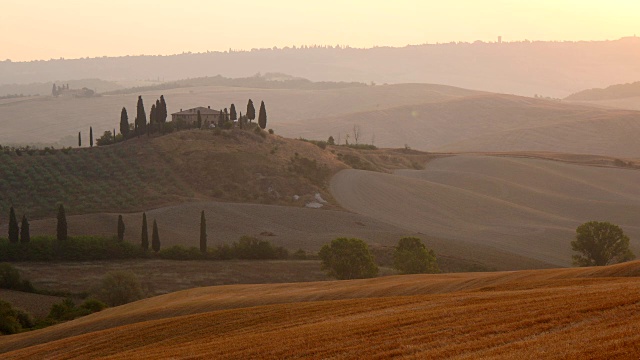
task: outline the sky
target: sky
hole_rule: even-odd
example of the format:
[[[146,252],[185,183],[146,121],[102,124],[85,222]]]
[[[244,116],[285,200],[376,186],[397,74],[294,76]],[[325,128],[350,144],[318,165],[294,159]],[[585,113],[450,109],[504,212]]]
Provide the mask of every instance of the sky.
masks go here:
[[[107,56],[142,55],[166,55],[187,52],[220,51],[307,45],[341,45],[354,47],[397,46],[456,41],[495,41],[499,35],[505,41],[534,40],[612,40],[640,33],[640,0],[534,0],[436,0],[327,0],[317,1],[295,0],[99,0],[0,0],[0,60],[22,61]]]

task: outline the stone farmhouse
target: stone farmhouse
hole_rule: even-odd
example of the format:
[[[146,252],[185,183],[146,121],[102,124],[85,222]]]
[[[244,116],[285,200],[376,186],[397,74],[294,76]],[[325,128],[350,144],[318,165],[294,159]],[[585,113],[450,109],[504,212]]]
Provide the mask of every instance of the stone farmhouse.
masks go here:
[[[208,128],[210,124],[216,124],[220,119],[223,114],[217,110],[213,110],[209,107],[197,107],[192,109],[182,110],[181,108],[180,112],[171,114],[173,122],[184,122],[188,124],[195,125],[197,122],[197,116],[199,110],[200,112],[203,126]]]

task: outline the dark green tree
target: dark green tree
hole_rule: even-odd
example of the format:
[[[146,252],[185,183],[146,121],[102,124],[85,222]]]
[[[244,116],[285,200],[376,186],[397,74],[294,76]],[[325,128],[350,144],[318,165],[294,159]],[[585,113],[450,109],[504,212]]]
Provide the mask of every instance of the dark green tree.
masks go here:
[[[571,242],[572,249],[581,254],[573,255],[573,264],[576,266],[603,266],[632,260],[636,257],[629,248],[629,239],[618,226],[607,222],[590,221],[579,226],[576,230],[576,239]]]
[[[59,95],[58,90],[54,82],[52,89],[52,96],[57,97]]]
[[[81,132],[78,132],[78,147],[81,147],[82,146],[81,137]]]
[[[255,115],[255,110],[254,105],[251,99],[249,99],[247,106],[246,116],[247,118],[250,122],[255,119],[256,113]]]
[[[152,248],[155,253],[159,252],[161,244],[160,245],[160,240],[159,236],[157,223],[155,219],[154,219],[153,223],[152,236]]]
[[[90,147],[93,147],[93,134],[92,127],[90,127]]]
[[[138,137],[145,132],[146,132],[146,124],[147,126],[146,119],[146,113],[144,107],[142,96],[139,96],[137,103],[137,114],[135,120],[136,134]]]
[[[328,141],[327,139],[327,144],[330,145],[335,145],[335,141],[333,137],[334,136],[329,136]]]
[[[221,108],[220,112],[219,110],[218,123],[218,127],[221,128],[224,126],[225,122],[224,113]]]
[[[58,242],[59,241],[66,241],[68,236],[68,232],[66,216],[65,210],[63,204],[60,204],[58,208],[56,233]]]
[[[161,108],[160,121],[163,123],[165,123],[167,119],[168,115],[167,107],[165,99],[163,95],[161,95],[160,100]]]
[[[24,214],[21,222],[20,237],[20,242],[23,243],[29,243],[30,241],[30,225],[26,216]]]
[[[143,213],[142,226],[141,242],[141,246],[144,251],[148,251],[149,245],[148,231],[147,224],[147,220],[146,213]]]
[[[234,104],[231,104],[229,112],[230,112],[230,120],[233,121],[237,120],[237,112]]]
[[[267,115],[265,105],[263,100],[261,103],[261,105],[259,111],[258,122],[259,126],[263,129],[265,129],[267,124]]]
[[[123,107],[121,112],[120,127],[120,132],[123,136],[123,140],[124,139],[128,138],[129,132],[130,131],[128,117],[127,111],[125,107]]]
[[[406,237],[400,239],[398,244],[395,249],[394,256],[394,268],[404,274],[438,273],[439,271],[434,251],[426,248],[419,238],[411,237]]]
[[[375,277],[378,273],[378,268],[374,261],[367,244],[363,240],[352,238],[337,238],[330,243],[323,246],[319,252],[319,256],[322,262],[322,270],[327,271],[328,275],[336,278],[340,280]]]
[[[18,243],[19,241],[19,228],[14,208],[13,206],[10,207],[9,222],[8,229],[9,241],[12,243]]]
[[[238,120],[238,124],[240,128],[240,129],[244,129],[245,125],[245,116],[244,118],[241,111]]]
[[[119,215],[118,219],[117,232],[118,240],[122,242],[123,241],[124,241],[125,226],[122,215]]]
[[[149,125],[152,129],[155,124],[156,122],[156,115],[157,117],[156,110],[157,112],[155,103],[154,105],[153,103],[152,106],[150,110],[149,121]]]
[[[201,213],[200,226],[200,250],[203,254],[207,252],[207,242],[206,221],[205,216],[204,209]]]
[[[202,119],[200,110],[198,110],[197,113],[197,127],[198,129],[202,128]]]

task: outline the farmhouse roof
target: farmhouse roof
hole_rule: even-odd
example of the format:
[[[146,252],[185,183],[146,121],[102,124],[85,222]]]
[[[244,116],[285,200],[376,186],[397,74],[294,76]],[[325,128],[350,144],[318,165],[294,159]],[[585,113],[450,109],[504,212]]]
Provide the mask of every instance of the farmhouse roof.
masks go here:
[[[198,107],[190,109],[189,109],[175,113],[171,114],[174,115],[190,115],[197,114],[198,111],[200,111],[201,115],[219,115],[221,111],[211,109],[207,107]]]

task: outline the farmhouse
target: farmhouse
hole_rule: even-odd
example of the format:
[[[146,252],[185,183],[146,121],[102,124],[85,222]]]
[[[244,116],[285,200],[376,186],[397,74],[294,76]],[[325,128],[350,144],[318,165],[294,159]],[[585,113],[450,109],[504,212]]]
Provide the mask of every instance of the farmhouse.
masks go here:
[[[173,122],[184,122],[193,125],[197,123],[197,116],[199,110],[200,112],[203,126],[208,127],[209,124],[214,124],[218,122],[222,115],[221,111],[213,110],[209,107],[197,107],[192,109],[182,110],[181,108],[180,112],[171,114]]]

